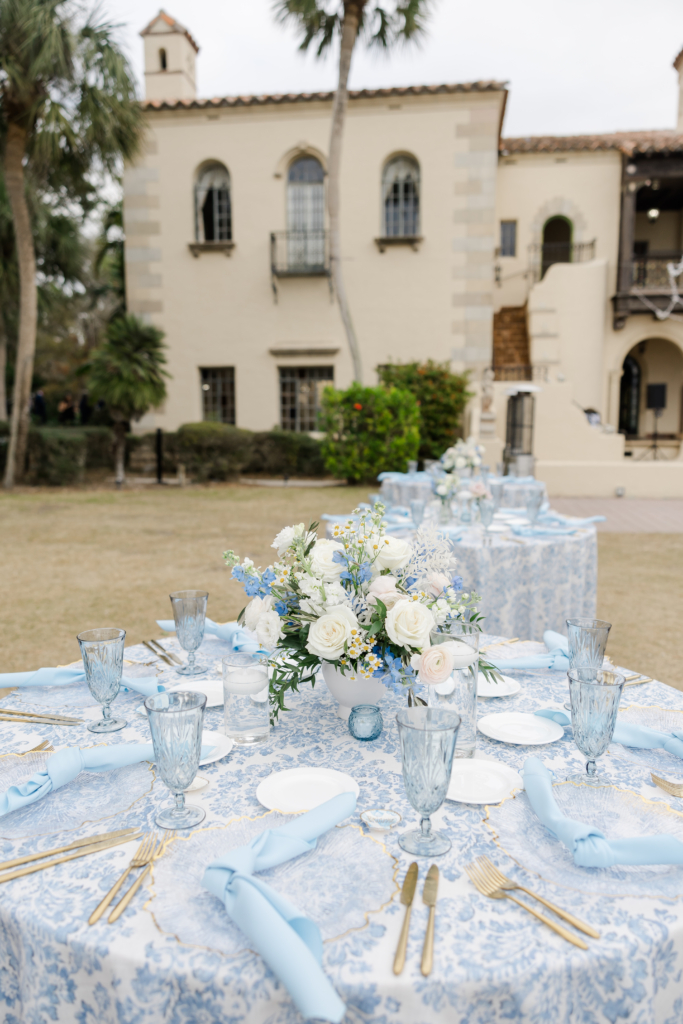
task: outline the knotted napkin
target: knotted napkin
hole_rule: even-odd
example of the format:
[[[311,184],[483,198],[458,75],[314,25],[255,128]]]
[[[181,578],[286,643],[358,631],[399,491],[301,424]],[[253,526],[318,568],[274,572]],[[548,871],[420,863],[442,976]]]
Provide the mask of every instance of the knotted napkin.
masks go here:
[[[613,736],[614,741],[629,747],[649,749],[661,748],[683,759],[683,731],[664,732],[641,725],[617,720]],[[534,714],[554,721],[563,726],[571,725],[571,719],[563,712],[557,709],[538,709]]]
[[[24,783],[12,786],[0,795],[0,816],[33,803],[71,781],[82,771],[102,772],[144,761],[155,762],[152,743],[122,743],[86,748],[73,747],[60,749],[49,757],[43,769],[37,772]],[[207,757],[215,747],[202,745],[201,757]]]
[[[510,659],[487,656],[487,660],[496,668],[504,672],[529,669],[547,669],[558,671],[567,672],[569,668],[568,643],[567,638],[551,630],[544,631],[543,639],[548,651],[542,654]]]
[[[254,653],[263,651],[253,633],[243,628],[235,621],[219,624],[206,617],[205,624],[205,634],[214,635],[230,644],[233,650],[243,653]],[[175,620],[157,620],[157,625],[166,632],[176,632]]]
[[[86,675],[83,665],[53,668],[42,668],[32,672],[0,673],[0,688],[9,687],[60,686],[75,683],[86,683]],[[152,678],[133,678],[123,675],[121,681],[121,688],[133,690],[146,696],[165,691],[165,687]]]
[[[525,761],[523,770],[524,788],[532,808],[540,820],[572,854],[576,865],[582,867],[609,867],[615,865],[683,864],[683,843],[669,835],[657,835],[610,840],[598,829],[566,817],[559,810],[552,791],[552,776],[539,758],[531,757]]]
[[[232,850],[207,868],[201,883],[225,904],[226,911],[287,989],[304,1019],[317,1018],[339,1023],[344,1015],[346,1008],[322,970],[322,941],[318,927],[278,893],[254,874],[290,860],[315,848],[318,837],[354,812],[356,803],[355,794],[343,793],[276,829],[264,831],[247,845]]]
[[[554,523],[576,527],[583,527],[594,523],[607,521],[605,515],[597,515],[581,518],[573,517],[569,517],[557,512],[549,511],[538,514],[537,523],[551,524]]]
[[[558,537],[572,535],[576,532],[578,525],[554,526],[514,525],[510,526],[511,532],[517,536],[524,537]]]

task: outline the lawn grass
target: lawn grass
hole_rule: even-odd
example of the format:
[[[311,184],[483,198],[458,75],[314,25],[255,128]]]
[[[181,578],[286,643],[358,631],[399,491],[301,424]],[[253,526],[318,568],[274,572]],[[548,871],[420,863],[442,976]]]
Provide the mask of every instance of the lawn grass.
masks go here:
[[[268,545],[285,524],[317,519],[323,511],[345,513],[367,497],[367,488],[266,488],[231,484],[200,487],[143,487],[118,492],[107,489],[22,489],[0,496],[0,566],[4,600],[0,641],[0,671],[16,671],[70,662],[78,657],[76,632],[105,624],[127,629],[127,645],[160,635],[154,619],[172,617],[168,594],[175,589],[208,589],[210,617],[221,622],[235,617],[245,602],[243,592],[224,568],[221,555],[229,547],[265,566],[276,553]],[[683,677],[676,641],[683,610],[683,584],[679,567],[683,558],[683,534],[606,534],[599,534],[599,576],[598,615],[614,623],[608,649],[614,661],[648,673],[683,690]]]

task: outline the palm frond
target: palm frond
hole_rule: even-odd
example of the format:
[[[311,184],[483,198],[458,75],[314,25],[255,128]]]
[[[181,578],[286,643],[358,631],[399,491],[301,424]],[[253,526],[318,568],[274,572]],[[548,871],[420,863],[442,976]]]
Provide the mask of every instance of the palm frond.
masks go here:
[[[150,409],[161,404],[166,395],[165,379],[170,376],[164,368],[166,361],[164,353],[163,332],[131,315],[117,318],[108,325],[105,342],[94,352],[90,362],[84,369],[92,397],[96,400],[103,400],[111,411],[126,419],[137,419]]]

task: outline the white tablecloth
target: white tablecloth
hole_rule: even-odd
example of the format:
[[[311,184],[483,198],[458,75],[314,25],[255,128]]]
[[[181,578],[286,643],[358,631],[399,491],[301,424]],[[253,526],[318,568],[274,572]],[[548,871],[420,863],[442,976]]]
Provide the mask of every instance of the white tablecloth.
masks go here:
[[[418,967],[428,911],[419,898],[428,864],[421,862],[405,970],[397,979],[391,969],[403,915],[397,896],[362,927],[324,945],[323,966],[348,1006],[347,1021],[362,1024],[611,1024],[679,1024],[683,1016],[683,900],[589,892],[550,883],[520,867],[497,845],[484,808],[447,803],[434,820],[452,838],[453,850],[439,859],[440,879],[433,974],[424,979]],[[193,946],[183,945],[155,925],[155,884],[147,886],[116,924],[87,925],[88,916],[128,862],[136,844],[127,845],[0,885],[0,1020],[14,1024],[300,1024],[298,1013],[259,957],[245,949],[231,957],[211,950],[211,935]],[[323,683],[287,698],[291,710],[265,743],[246,750],[234,749],[222,762],[201,769],[211,785],[190,799],[205,806],[208,816],[199,829],[214,828],[234,817],[263,814],[255,796],[257,784],[274,770],[302,765],[328,766],[350,773],[360,785],[358,811],[371,806],[394,807],[404,820],[383,842],[396,860],[399,884],[411,860],[398,847],[397,834],[418,819],[405,797],[393,713],[403,700],[388,693],[382,702],[385,728],[378,740],[364,744],[352,739]],[[508,901],[487,900],[473,889],[462,868],[482,853],[492,858],[503,870],[600,929],[602,936],[586,953],[570,945]],[[169,794],[158,779],[151,792],[111,819],[25,841],[0,841],[2,859],[72,841],[75,837],[138,824],[150,829],[158,806],[169,804]],[[530,752],[541,756],[559,778],[583,765],[569,730],[563,739],[540,749],[506,745],[479,736],[479,751],[519,769]],[[517,673],[523,690],[514,697],[480,702],[480,715],[495,709],[529,710],[566,699],[566,678],[560,673]],[[652,785],[648,768],[610,752],[600,760],[616,783],[661,804],[680,805]],[[683,709],[683,695],[658,682],[626,691],[622,702]],[[131,724],[111,741],[148,739],[148,723],[132,714],[140,699],[133,696],[119,701]],[[57,742],[84,745],[103,742],[81,727],[40,730]],[[11,751],[33,727],[3,723],[2,751]],[[207,639],[199,656],[214,667],[224,645]],[[311,884],[324,891],[324,861],[311,876]],[[209,710],[206,725],[215,729],[221,721],[221,710]],[[187,909],[179,897],[175,917],[180,925]],[[683,896],[683,870],[670,883]],[[362,890],[365,864],[357,863],[358,888]],[[11,695],[2,704],[19,707],[19,699]],[[8,819],[0,819],[0,832],[8,832]],[[132,653],[148,659],[149,653],[135,648]]]

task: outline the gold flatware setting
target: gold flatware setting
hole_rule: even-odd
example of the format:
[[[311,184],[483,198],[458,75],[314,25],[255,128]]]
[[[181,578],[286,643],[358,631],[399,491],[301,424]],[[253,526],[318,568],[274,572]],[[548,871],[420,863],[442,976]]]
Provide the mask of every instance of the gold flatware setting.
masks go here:
[[[588,949],[587,944],[562,926],[554,922],[523,901],[516,897],[510,892],[501,888],[497,882],[491,880],[489,876],[482,871],[477,862],[465,866],[465,870],[474,886],[482,895],[495,899],[501,899],[508,898],[531,914],[567,941],[584,950]]]
[[[651,772],[651,779],[653,783],[668,794],[678,798],[683,797],[683,783],[673,783],[658,776]]]
[[[156,845],[156,836],[151,833],[144,837],[128,866],[91,915],[87,922],[91,925],[95,924],[101,917],[123,885],[131,871],[137,868],[148,866],[153,857]]]
[[[625,686],[631,686],[645,684],[653,681],[651,677],[643,676],[637,673],[633,673],[625,676]]]
[[[173,663],[170,658],[166,653],[159,653],[152,644],[152,642],[144,640],[143,643],[155,656],[157,659],[161,659],[167,664],[172,667]]]
[[[78,840],[69,845],[38,853],[26,855],[0,864],[0,872],[10,868],[16,868],[16,870],[8,870],[6,874],[0,875],[0,884],[62,863],[125,843],[138,838],[140,834],[140,828],[129,828]],[[55,859],[40,863],[35,863],[58,854],[66,854]],[[29,865],[22,867],[17,865]]]
[[[423,976],[427,976],[431,973],[433,965],[434,940],[435,915],[439,878],[439,872],[437,866],[433,864],[429,869],[423,890],[423,903],[429,907],[429,917],[423,947],[421,962],[421,972]]]
[[[506,645],[510,645],[519,642],[519,638],[515,638],[494,642],[492,642],[480,648],[480,653],[495,647]]]
[[[149,645],[162,656],[168,659],[181,667],[184,663],[175,653],[164,648],[159,641],[153,639],[149,641]]]
[[[414,861],[410,866],[406,874],[401,892],[400,901],[406,908],[398,945],[393,966],[393,972],[397,975],[401,974],[405,964],[412,905],[418,877],[418,864]]]
[[[45,714],[38,712],[18,710],[14,709],[0,708],[0,720],[20,722],[34,722],[47,724],[64,725],[69,725],[82,724],[83,719],[76,718],[57,714]]]
[[[131,868],[144,866],[144,869],[110,914],[108,918],[108,923],[114,923],[128,906],[151,870],[153,862],[162,855],[167,845],[176,835],[175,831],[170,831],[156,843],[156,837],[152,837],[151,850],[146,850],[144,854],[145,860],[139,863],[131,863],[120,882],[124,880]],[[139,860],[139,850],[134,860]],[[116,885],[114,889],[118,891]]]

